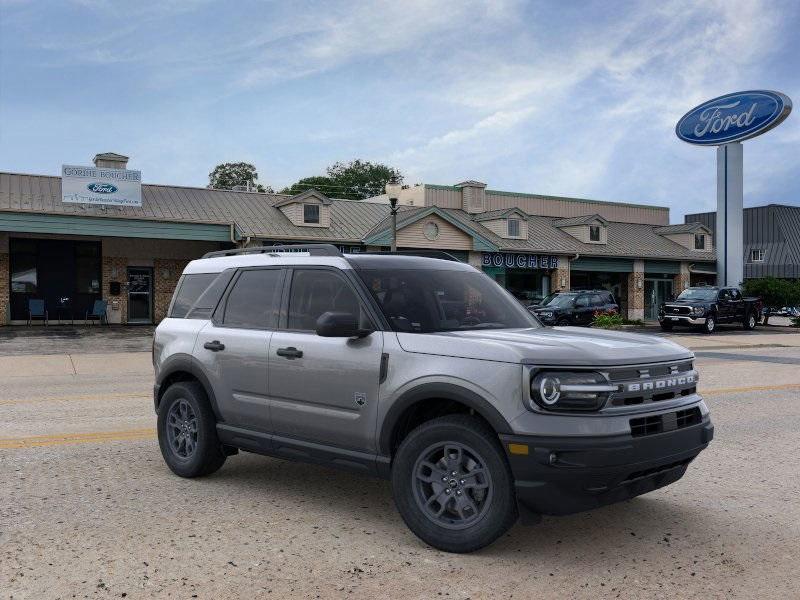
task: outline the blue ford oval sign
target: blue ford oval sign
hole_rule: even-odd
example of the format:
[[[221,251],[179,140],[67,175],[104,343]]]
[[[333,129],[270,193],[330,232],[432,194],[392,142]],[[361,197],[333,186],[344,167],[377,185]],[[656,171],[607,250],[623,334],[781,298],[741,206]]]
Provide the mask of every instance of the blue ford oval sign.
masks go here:
[[[784,94],[771,91],[755,90],[728,94],[708,101],[691,110],[680,119],[676,127],[676,134],[683,141],[699,145],[720,145],[745,140],[759,135],[780,124],[790,113],[792,106],[791,100]]]
[[[112,194],[118,191],[117,187],[113,185],[108,183],[95,182],[89,184],[86,186],[88,190],[95,193],[106,194]]]

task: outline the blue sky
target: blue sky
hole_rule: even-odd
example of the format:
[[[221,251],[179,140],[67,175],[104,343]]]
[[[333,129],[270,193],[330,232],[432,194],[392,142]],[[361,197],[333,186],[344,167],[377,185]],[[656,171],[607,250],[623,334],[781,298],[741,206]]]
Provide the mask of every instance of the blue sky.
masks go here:
[[[669,205],[675,222],[685,213],[715,206],[715,150],[687,145],[674,137],[674,123],[687,110],[705,99],[740,89],[773,88],[800,102],[800,3],[791,1],[527,2],[500,0],[317,2],[312,0],[211,2],[205,0],[114,2],[101,0],[49,1],[0,0],[0,170],[58,174],[61,164],[88,164],[96,152],[113,151],[131,156],[130,167],[142,170],[144,182],[205,186],[209,171],[219,162],[244,160],[256,164],[262,181],[277,189],[303,176],[319,174],[333,161],[360,158],[388,163],[403,170],[407,181],[449,184],[476,178],[496,189]],[[745,205],[775,202],[800,204],[800,114],[793,114],[779,128],[745,143]]]

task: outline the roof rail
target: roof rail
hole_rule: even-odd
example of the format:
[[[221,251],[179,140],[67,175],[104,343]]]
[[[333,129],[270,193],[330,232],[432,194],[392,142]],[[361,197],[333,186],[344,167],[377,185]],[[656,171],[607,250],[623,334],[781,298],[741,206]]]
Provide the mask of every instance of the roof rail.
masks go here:
[[[343,257],[342,253],[333,244],[291,244],[293,245],[264,246],[215,251],[206,253],[202,258],[208,258],[232,256],[251,254],[278,254],[290,252],[306,252],[313,256]]]
[[[428,258],[432,258],[458,262],[462,262],[457,258],[446,251],[438,250],[402,250],[400,251],[367,251],[356,253],[356,255],[360,254],[375,255],[385,255],[414,256]]]

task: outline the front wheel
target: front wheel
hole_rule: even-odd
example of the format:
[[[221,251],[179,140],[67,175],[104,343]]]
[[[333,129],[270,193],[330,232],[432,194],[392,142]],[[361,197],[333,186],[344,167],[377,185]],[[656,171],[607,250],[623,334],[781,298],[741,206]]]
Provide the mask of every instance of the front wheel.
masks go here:
[[[493,542],[513,525],[518,515],[512,474],[496,434],[481,419],[468,415],[450,415],[426,422],[411,432],[397,450],[392,468],[392,486],[395,503],[403,519],[412,532],[425,542],[443,551],[463,553],[477,550]]]
[[[189,478],[208,475],[218,470],[225,462],[226,456],[217,436],[215,417],[210,407],[204,390],[198,382],[180,382],[172,385],[165,391],[159,406],[157,428],[159,444],[163,457],[169,468],[177,475]]]
[[[706,319],[705,324],[701,327],[703,327],[703,332],[707,334],[711,334],[715,331],[716,327],[716,321],[714,315],[709,315]]]
[[[673,323],[662,321],[661,323],[660,321],[660,326],[663,331],[672,331],[673,329]]]
[[[757,324],[756,314],[752,311],[748,313],[748,314],[743,322],[743,328],[746,330],[754,330]]]

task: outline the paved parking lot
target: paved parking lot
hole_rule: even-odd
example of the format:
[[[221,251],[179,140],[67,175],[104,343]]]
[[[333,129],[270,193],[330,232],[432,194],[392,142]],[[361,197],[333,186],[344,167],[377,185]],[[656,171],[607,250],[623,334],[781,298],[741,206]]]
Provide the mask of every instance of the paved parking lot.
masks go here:
[[[0,341],[0,482],[0,598],[283,598],[287,597],[520,598],[787,598],[800,596],[800,468],[797,437],[800,426],[800,335],[733,332],[709,337],[677,334],[676,339],[695,348],[702,374],[701,387],[713,412],[717,438],[677,484],[622,504],[568,517],[546,519],[534,528],[518,525],[491,547],[469,556],[447,555],[424,545],[408,531],[393,508],[388,483],[322,468],[246,454],[233,457],[214,477],[189,481],[173,477],[163,465],[153,432],[149,339],[138,352],[93,355],[94,342],[84,346],[54,345],[50,361],[70,353],[73,370],[40,367],[44,358],[5,351],[14,345]]]

